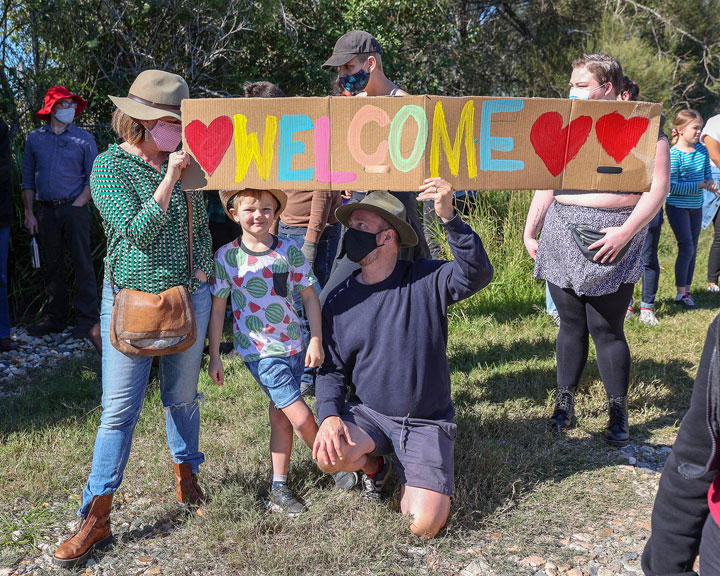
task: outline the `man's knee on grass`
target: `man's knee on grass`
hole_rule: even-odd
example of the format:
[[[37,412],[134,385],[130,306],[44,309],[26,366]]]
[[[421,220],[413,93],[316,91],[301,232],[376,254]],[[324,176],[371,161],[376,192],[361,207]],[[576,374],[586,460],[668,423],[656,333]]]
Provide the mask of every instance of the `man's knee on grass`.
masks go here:
[[[404,514],[411,517],[410,528],[415,535],[425,538],[434,538],[447,522],[450,510],[450,496],[433,491],[414,488],[409,493],[406,486],[401,507]]]

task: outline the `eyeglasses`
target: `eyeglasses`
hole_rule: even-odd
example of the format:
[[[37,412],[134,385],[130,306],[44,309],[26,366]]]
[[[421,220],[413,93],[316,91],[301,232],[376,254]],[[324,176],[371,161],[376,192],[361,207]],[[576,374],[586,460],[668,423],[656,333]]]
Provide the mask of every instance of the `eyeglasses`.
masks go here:
[[[75,109],[78,107],[78,103],[73,101],[71,102],[63,101],[58,102],[58,103],[61,108],[66,109],[71,108]]]

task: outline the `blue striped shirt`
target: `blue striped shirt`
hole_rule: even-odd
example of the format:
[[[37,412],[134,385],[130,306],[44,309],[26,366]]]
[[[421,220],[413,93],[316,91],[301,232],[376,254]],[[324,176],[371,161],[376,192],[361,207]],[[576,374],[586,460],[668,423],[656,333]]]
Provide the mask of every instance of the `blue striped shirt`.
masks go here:
[[[690,209],[702,208],[703,202],[703,191],[699,186],[704,180],[712,178],[709,156],[706,148],[703,144],[697,143],[693,152],[683,152],[674,147],[670,149],[671,169],[671,183],[670,192],[666,201],[668,205]]]

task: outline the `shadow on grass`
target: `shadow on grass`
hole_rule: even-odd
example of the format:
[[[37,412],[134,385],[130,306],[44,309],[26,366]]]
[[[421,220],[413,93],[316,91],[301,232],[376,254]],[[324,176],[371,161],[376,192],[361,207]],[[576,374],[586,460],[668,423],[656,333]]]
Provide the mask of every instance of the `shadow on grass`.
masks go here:
[[[16,383],[12,395],[4,397],[0,403],[0,437],[16,432],[33,430],[45,428],[67,420],[81,418],[95,410],[99,411],[102,392],[100,376],[100,359],[93,353],[80,358],[63,360],[53,369],[36,370],[25,379]]]
[[[478,529],[479,525],[495,514],[513,506],[543,483],[557,483],[580,474],[602,469],[625,461],[618,454],[618,449],[610,446],[604,441],[602,432],[590,434],[581,429],[559,434],[550,430],[545,417],[515,419],[504,416],[479,418],[470,411],[460,411],[457,416],[458,434],[455,449],[455,491],[451,521],[447,530],[449,534]],[[650,429],[662,425],[658,419],[639,425],[631,425],[631,441],[637,445],[651,437]]]
[[[515,340],[510,343],[490,343],[484,344],[456,343],[448,355],[451,373],[459,371],[472,377],[472,371],[481,371],[477,383],[469,381],[467,386],[453,386],[454,403],[459,407],[472,404],[481,400],[501,404],[508,401],[526,399],[537,405],[545,404],[549,392],[556,388],[555,338],[544,337],[530,340]],[[691,362],[674,359],[665,361],[646,359],[632,361],[630,395],[639,394],[646,405],[671,412],[667,418],[680,417],[688,407],[693,384],[691,373],[695,367]],[[601,380],[597,362],[593,357],[587,361],[578,386],[581,395],[590,382]],[[654,382],[668,392],[663,394],[646,393],[633,387],[639,382]],[[488,377],[482,374],[484,366],[491,366],[487,369]],[[496,369],[501,363],[507,367],[501,371]]]

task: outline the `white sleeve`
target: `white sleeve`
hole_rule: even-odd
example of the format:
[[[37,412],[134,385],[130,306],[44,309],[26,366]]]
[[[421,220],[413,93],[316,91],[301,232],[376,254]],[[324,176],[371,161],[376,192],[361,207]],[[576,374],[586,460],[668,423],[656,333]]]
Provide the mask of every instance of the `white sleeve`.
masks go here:
[[[700,138],[700,143],[705,144],[704,140],[705,136],[709,136],[717,142],[720,143],[720,113],[710,118],[705,125],[702,131]],[[714,168],[718,168],[711,159],[711,164]]]

